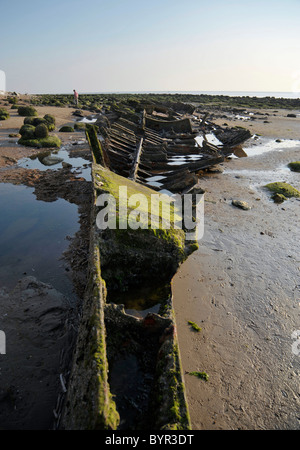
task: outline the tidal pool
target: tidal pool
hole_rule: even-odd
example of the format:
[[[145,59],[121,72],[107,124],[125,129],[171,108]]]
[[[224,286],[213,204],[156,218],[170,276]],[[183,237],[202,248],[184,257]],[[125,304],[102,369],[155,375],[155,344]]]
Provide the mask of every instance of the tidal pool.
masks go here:
[[[91,162],[88,160],[81,157],[73,157],[69,154],[67,146],[63,146],[60,150],[49,151],[45,151],[31,157],[23,158],[18,161],[18,166],[23,168],[30,169],[35,169],[43,171],[51,169],[52,170],[61,169],[63,162],[73,165],[71,171],[76,174],[77,173],[87,181],[91,181]],[[44,159],[48,156],[51,156],[59,158],[62,160],[52,165],[47,165]]]
[[[52,202],[37,201],[33,193],[34,189],[24,186],[0,183],[0,204],[1,208],[0,223],[0,285],[9,288],[13,288],[19,279],[27,275],[35,276],[40,281],[48,283],[68,297],[73,297],[73,286],[66,270],[66,265],[61,261],[62,253],[70,246],[66,236],[72,236],[79,230],[77,206],[62,199]]]

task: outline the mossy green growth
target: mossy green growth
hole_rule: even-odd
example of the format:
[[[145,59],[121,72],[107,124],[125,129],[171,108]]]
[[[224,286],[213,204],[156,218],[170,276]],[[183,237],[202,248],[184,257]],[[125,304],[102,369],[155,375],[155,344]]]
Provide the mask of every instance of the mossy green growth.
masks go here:
[[[22,137],[23,140],[30,139],[34,139],[35,135],[35,127],[32,125],[28,124],[24,124],[20,129],[19,132]]]
[[[124,243],[124,225],[131,230],[136,224],[140,225],[134,231],[144,232],[149,232],[159,239],[175,244],[181,251],[184,251],[185,245],[185,234],[183,230],[175,227],[175,224],[180,222],[181,217],[174,204],[170,203],[168,196],[160,195],[154,190],[118,175],[98,165],[94,165],[93,172],[96,190],[101,183],[101,191],[107,192],[113,196],[116,202],[116,219],[117,229],[121,228],[121,238]],[[159,206],[156,209],[153,205]]]
[[[273,183],[267,184],[265,187],[270,191],[276,194],[281,194],[285,196],[286,198],[290,198],[294,197],[299,198],[300,196],[300,191],[299,191],[295,188],[287,183],[283,182],[275,182]]]
[[[205,381],[208,381],[209,380],[209,376],[206,372],[202,372],[194,371],[193,372],[189,372],[189,375],[195,376]]]
[[[158,381],[156,386],[157,402],[156,408],[159,412],[157,422],[155,426],[162,430],[186,430],[191,429],[190,418],[185,397],[185,389],[183,381],[181,364],[177,340],[176,339],[171,343],[170,341],[168,348],[169,351],[165,348],[157,365],[157,373],[156,373]]]
[[[56,121],[54,116],[49,114],[46,114],[43,119],[46,121],[46,125],[47,125],[49,131],[51,131],[55,130]]]
[[[38,114],[36,110],[36,109],[31,106],[19,106],[18,110],[18,114],[21,116],[37,116]]]
[[[60,128],[59,131],[60,132],[74,132],[74,128],[70,126],[64,126]]]
[[[33,116],[27,116],[29,117],[25,117],[23,122],[25,126],[26,125],[33,125],[34,127],[34,120],[37,118]]]
[[[49,114],[46,114],[44,117],[45,120],[49,123],[51,123],[55,125],[56,121],[54,116]]]
[[[192,321],[188,321],[188,323],[194,331],[199,332],[202,330],[201,327],[199,327],[196,323]]]
[[[7,110],[3,108],[0,108],[0,120],[7,120],[10,116]]]
[[[47,136],[49,137],[41,138],[29,139],[23,138],[23,137],[19,139],[18,144],[30,147],[41,148],[60,148],[61,144],[61,140],[58,137],[54,136]]]
[[[98,164],[100,164],[105,167],[106,166],[105,161],[104,154],[100,143],[97,137],[97,127],[93,125],[87,123],[86,128],[86,137],[89,144],[90,148],[91,149],[94,161]]]
[[[41,124],[47,125],[48,131],[53,131],[55,128],[55,119],[54,117],[49,115],[45,115],[43,118],[32,116],[25,117],[24,122],[24,124],[29,124],[35,126],[35,127]]]
[[[300,172],[300,161],[295,161],[297,162],[292,162],[288,164],[288,168],[289,167],[291,171],[298,172]]]
[[[41,123],[42,124],[37,125],[35,129],[35,136],[38,138],[47,138],[49,134],[48,128],[45,124]]]
[[[8,99],[7,99],[10,104],[15,105],[17,104],[18,100],[18,98],[16,97],[8,97]]]

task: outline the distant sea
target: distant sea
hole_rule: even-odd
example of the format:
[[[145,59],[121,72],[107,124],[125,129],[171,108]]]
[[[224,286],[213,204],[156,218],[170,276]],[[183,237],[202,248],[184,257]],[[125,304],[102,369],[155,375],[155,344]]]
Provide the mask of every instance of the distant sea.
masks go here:
[[[241,97],[245,96],[252,97],[266,97],[285,98],[289,98],[293,99],[296,98],[300,98],[300,92],[283,92],[253,91],[108,91],[106,92],[88,93],[91,94],[182,94],[199,95],[203,94],[208,95],[220,95],[236,97]]]

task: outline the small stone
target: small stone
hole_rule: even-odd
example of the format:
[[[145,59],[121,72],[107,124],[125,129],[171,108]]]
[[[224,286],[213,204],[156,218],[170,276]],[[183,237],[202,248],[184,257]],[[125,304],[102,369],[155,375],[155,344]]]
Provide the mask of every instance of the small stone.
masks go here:
[[[241,209],[246,210],[250,210],[251,208],[249,204],[247,202],[238,200],[232,200],[232,205],[233,205]]]
[[[42,162],[44,165],[49,166],[55,165],[63,161],[63,159],[58,157],[52,156],[46,156],[42,161]]]
[[[72,168],[72,164],[68,163],[67,163],[63,161],[62,163],[62,167],[65,168]]]

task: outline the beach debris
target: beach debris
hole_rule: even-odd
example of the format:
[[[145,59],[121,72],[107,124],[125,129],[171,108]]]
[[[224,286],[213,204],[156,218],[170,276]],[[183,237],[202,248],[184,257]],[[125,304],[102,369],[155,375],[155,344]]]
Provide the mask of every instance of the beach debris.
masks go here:
[[[60,381],[63,392],[66,393],[67,391],[67,390],[63,374],[60,374]]]
[[[240,158],[249,156],[247,154],[242,147],[242,146],[239,145],[239,146],[234,147],[233,150],[233,154],[238,157]]]
[[[238,200],[232,200],[232,205],[234,205],[234,206],[244,210],[250,210],[251,208],[251,207],[247,202]]]
[[[206,169],[204,170],[208,173],[215,174],[219,173],[223,173],[224,171],[224,169],[219,165],[215,165],[217,166],[213,166]]]
[[[188,321],[188,323],[194,331],[199,332],[203,329],[196,324],[196,323],[192,321]]]
[[[209,380],[209,376],[206,372],[202,372],[195,371],[191,372],[187,372],[189,375],[194,376],[205,381],[208,381]]]
[[[274,200],[274,203],[280,204],[284,202],[286,199],[287,201],[287,196],[286,198],[283,194],[275,193],[270,197]]]

